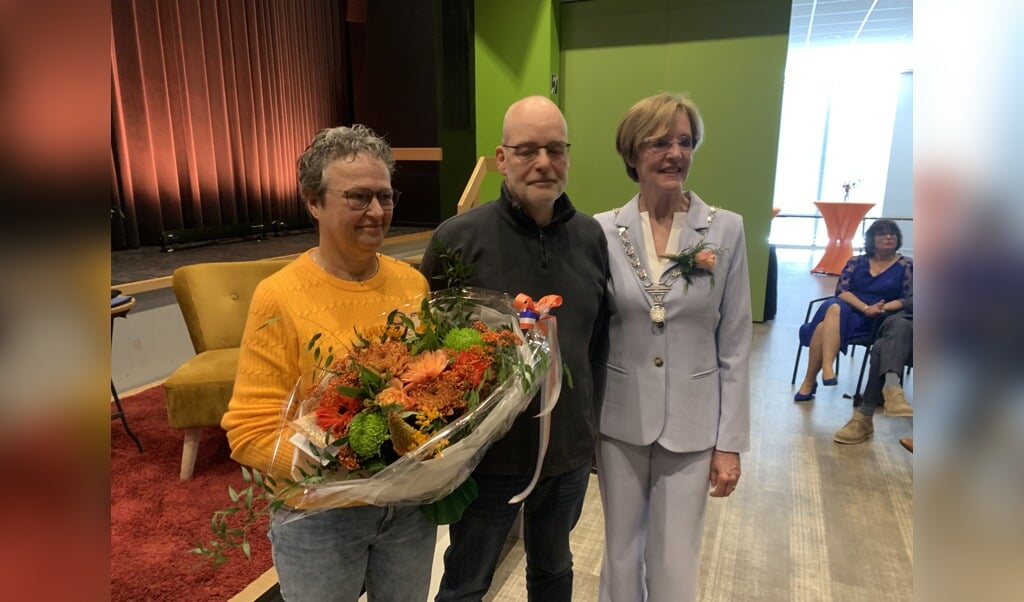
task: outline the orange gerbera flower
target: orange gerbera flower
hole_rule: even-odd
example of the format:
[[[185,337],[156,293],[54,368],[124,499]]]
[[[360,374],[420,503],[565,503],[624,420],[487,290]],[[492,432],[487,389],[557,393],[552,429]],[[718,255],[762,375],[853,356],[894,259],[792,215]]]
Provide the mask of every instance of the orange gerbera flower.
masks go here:
[[[409,385],[421,383],[436,377],[447,367],[448,359],[448,354],[442,349],[434,351],[426,351],[414,357],[408,362],[406,371],[400,375],[401,380]]]
[[[341,436],[354,416],[362,410],[362,400],[342,394],[338,389],[338,385],[350,386],[345,375],[339,375],[323,386],[317,388],[316,411],[316,425],[335,436]]]

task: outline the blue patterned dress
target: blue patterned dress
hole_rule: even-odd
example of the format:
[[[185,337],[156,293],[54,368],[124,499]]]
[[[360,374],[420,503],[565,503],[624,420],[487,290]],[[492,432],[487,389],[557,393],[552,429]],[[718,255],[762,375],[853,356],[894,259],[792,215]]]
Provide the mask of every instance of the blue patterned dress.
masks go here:
[[[901,255],[891,266],[876,276],[871,275],[868,255],[859,255],[850,259],[845,266],[838,280],[834,297],[822,303],[811,320],[799,328],[799,337],[802,345],[809,346],[814,330],[823,319],[830,305],[836,304],[840,305],[840,349],[845,355],[849,339],[870,336],[876,318],[870,318],[837,297],[844,292],[851,292],[866,304],[870,305],[880,301],[906,300],[911,294],[913,283],[913,260]]]

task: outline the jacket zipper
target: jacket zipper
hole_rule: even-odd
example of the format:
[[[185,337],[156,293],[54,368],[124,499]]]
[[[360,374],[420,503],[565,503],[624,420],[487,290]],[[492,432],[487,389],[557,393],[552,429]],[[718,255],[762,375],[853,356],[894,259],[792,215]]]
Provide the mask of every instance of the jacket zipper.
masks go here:
[[[539,239],[541,250],[541,266],[546,269],[548,266],[546,248],[546,244],[544,234],[542,229],[539,233]]]

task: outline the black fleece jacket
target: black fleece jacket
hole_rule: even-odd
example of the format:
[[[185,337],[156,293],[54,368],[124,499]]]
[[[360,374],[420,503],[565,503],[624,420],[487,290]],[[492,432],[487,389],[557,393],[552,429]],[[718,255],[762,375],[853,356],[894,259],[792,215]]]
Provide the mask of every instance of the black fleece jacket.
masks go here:
[[[608,276],[608,253],[603,231],[593,217],[577,212],[565,194],[555,200],[553,221],[541,229],[509,196],[503,184],[500,198],[445,221],[436,229],[419,268],[435,291],[445,287],[444,268],[436,250],[439,241],[451,251],[461,250],[462,261],[476,266],[467,285],[505,292],[513,297],[522,292],[536,300],[547,294],[561,294],[564,303],[550,312],[556,317],[562,359],[571,371],[572,389],[565,378],[557,405],[552,414],[552,432],[543,470],[543,477],[558,475],[590,461],[595,449],[603,373],[596,370],[606,349],[607,326],[606,287]],[[508,434],[489,449],[476,471],[482,474],[528,476],[533,473],[538,444],[539,395],[514,423]]]

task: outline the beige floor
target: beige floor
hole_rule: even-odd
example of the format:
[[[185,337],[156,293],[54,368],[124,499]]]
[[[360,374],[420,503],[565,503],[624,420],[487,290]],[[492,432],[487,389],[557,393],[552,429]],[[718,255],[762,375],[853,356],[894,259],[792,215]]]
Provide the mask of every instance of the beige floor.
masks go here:
[[[737,492],[726,500],[709,500],[703,547],[699,599],[703,602],[769,601],[910,601],[913,588],[912,456],[900,447],[898,439],[912,434],[912,419],[875,416],[875,438],[862,445],[842,446],[832,442],[832,435],[849,417],[852,403],[842,395],[852,393],[861,357],[841,359],[839,387],[821,389],[815,402],[795,405],[790,380],[796,346],[796,332],[810,299],[832,293],[836,278],[808,274],[819,256],[805,251],[779,250],[778,312],[774,320],[755,325],[751,369],[752,450],[743,456],[743,475]],[[596,601],[603,542],[603,518],[596,478],[592,477],[581,521],[571,535],[575,566],[574,601]],[[514,602],[526,600],[524,584],[525,560],[521,543],[513,538],[498,569],[487,601]],[[439,531],[431,597],[438,586],[442,569],[441,556],[447,544],[447,530]],[[912,376],[907,383],[908,398],[913,403]]]

